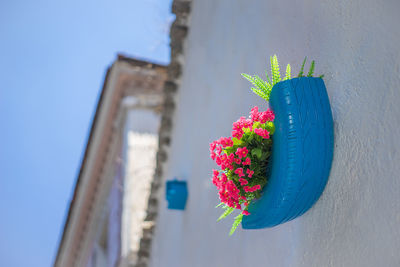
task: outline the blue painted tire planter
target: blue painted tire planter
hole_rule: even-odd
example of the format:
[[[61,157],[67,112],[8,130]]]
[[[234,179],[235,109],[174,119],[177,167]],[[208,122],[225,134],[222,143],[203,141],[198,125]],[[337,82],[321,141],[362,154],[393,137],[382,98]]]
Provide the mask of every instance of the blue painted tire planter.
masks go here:
[[[242,225],[243,229],[257,229],[275,226],[291,220],[305,213],[318,199],[323,191],[329,176],[333,155],[333,120],[329,100],[324,82],[321,78],[302,77],[288,80],[277,83],[272,89],[270,97],[270,105],[275,114],[275,132],[273,136],[272,157],[267,175],[269,179],[267,184],[264,188],[262,197],[249,206],[250,215],[243,218]]]

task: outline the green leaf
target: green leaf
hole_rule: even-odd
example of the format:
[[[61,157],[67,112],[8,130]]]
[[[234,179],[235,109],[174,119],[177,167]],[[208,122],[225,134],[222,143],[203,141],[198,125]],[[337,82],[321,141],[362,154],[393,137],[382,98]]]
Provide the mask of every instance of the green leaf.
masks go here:
[[[238,146],[242,145],[243,142],[235,137],[232,138],[232,139],[234,146]]]
[[[268,151],[263,153],[262,152],[262,157],[260,159],[261,161],[265,161],[270,155],[272,153]]]
[[[235,218],[235,219],[229,234],[230,236],[234,233],[238,226],[242,221],[243,217],[243,214],[242,213],[240,214],[236,217]]]
[[[285,80],[287,80],[291,78],[291,68],[290,64],[287,64],[286,71],[286,75],[284,79]]]
[[[251,150],[251,155],[254,156],[258,156],[256,157],[260,159],[262,155],[262,150],[259,148],[255,148]]]
[[[307,77],[312,77],[314,70],[315,66],[315,62],[316,61],[312,60],[309,71]]]
[[[222,202],[218,204],[215,208],[217,208],[225,204],[226,203],[222,203]]]
[[[227,207],[223,214],[217,219],[217,222],[225,218],[232,213],[235,209],[236,208]]]
[[[229,155],[235,151],[235,149],[234,148],[229,146],[229,147],[224,148],[223,151],[228,155]]]
[[[261,89],[257,84],[255,80],[256,79],[251,76],[247,74],[243,73],[241,75],[254,85],[257,89],[261,90]]]
[[[252,131],[248,136],[247,142],[249,143],[250,142],[254,139],[254,135]]]
[[[274,56],[270,58],[271,63],[272,81],[272,86],[273,86],[281,80],[280,77],[280,73],[279,66],[278,62],[277,57],[275,54]]]
[[[266,130],[271,134],[269,135],[273,135],[275,131],[275,127],[273,122],[267,122],[266,125]]]
[[[266,95],[263,91],[255,89],[256,88],[251,88],[252,91],[259,96],[267,101],[269,100],[269,96]]]
[[[253,77],[254,81],[261,90],[266,91],[268,90],[267,85],[266,85],[264,80],[262,80],[259,76],[255,75]]]
[[[298,77],[302,77],[303,75],[304,67],[307,57],[305,57],[302,64],[300,71],[298,75]]]
[[[271,81],[268,75],[268,73],[266,69],[265,73],[267,80],[268,83],[271,84]]]

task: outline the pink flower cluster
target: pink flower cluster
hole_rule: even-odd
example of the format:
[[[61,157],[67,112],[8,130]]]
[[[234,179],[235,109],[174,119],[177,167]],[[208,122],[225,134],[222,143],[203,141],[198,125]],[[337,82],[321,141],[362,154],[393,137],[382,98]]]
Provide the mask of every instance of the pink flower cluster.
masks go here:
[[[247,119],[243,116],[237,121],[233,123],[232,132],[232,137],[222,137],[210,144],[210,157],[220,166],[221,171],[214,170],[212,181],[219,191],[220,200],[228,206],[237,209],[242,209],[241,204],[248,205],[249,201],[246,197],[246,193],[254,192],[261,189],[261,185],[257,184],[252,186],[247,185],[255,172],[251,168],[252,162],[248,152],[250,152],[245,143],[241,142],[242,137],[245,133],[253,132],[265,139],[270,138],[270,134],[267,130],[260,127],[268,121],[274,121],[274,113],[269,109],[264,112],[259,112],[258,107],[254,107],[251,111],[251,116]],[[234,146],[233,138],[237,138],[242,144]],[[232,177],[226,176],[229,173],[235,176],[236,183]],[[241,212],[245,215],[250,214],[246,209]],[[241,190],[245,192],[241,194]]]
[[[221,201],[230,207],[233,208],[241,209],[241,206],[239,202],[240,196],[240,191],[232,180],[228,180],[226,174],[224,173],[219,174],[219,172],[215,170],[213,170],[213,178],[212,180],[214,185],[218,188],[219,192],[219,196]]]
[[[259,128],[256,128],[255,130],[254,128],[254,132],[258,135],[264,138],[264,139],[268,139],[270,136],[269,137],[269,132],[267,130]]]
[[[268,121],[273,121],[275,117],[275,116],[271,110],[269,108],[267,111],[263,112],[258,112],[258,107],[256,106],[251,109],[251,119],[253,122],[256,121],[263,123],[265,123]]]
[[[253,192],[261,189],[261,186],[260,185],[256,185],[252,187],[246,186],[245,185],[244,190],[247,192]]]

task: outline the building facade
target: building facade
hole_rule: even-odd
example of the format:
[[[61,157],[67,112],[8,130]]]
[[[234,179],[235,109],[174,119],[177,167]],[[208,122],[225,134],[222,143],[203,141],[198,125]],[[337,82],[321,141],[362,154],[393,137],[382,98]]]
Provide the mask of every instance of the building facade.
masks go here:
[[[163,76],[163,111],[157,115],[149,115],[155,123],[146,130],[140,130],[134,115],[117,126],[118,129],[128,129],[113,150],[108,150],[112,163],[91,163],[89,153],[83,166],[108,166],[110,180],[107,185],[90,186],[78,183],[55,266],[111,266],[190,267],[295,266],[400,266],[400,257],[397,251],[400,246],[400,205],[399,196],[400,126],[399,84],[400,52],[399,4],[396,0],[380,3],[373,1],[219,1],[205,0],[199,1],[175,0],[171,7],[177,18],[171,27],[171,62]],[[221,211],[214,208],[219,202],[217,193],[211,182],[211,170],[216,167],[209,158],[208,143],[222,136],[229,136],[232,122],[249,113],[251,107],[267,108],[266,102],[251,92],[249,83],[241,77],[240,73],[261,74],[269,67],[269,56],[277,54],[281,65],[291,63],[294,73],[298,71],[304,56],[316,60],[316,73],[324,74],[334,120],[334,156],[329,181],[320,199],[306,214],[294,220],[272,228],[257,230],[237,230],[233,236],[228,236],[231,223],[229,219],[216,223]],[[164,194],[165,182],[175,178],[188,182],[189,197],[184,211],[168,210]],[[140,177],[141,168],[133,163],[147,151],[143,184],[137,184],[134,177]],[[99,202],[84,210],[83,194],[94,204],[97,198],[108,201],[107,209]],[[79,193],[80,188],[109,188],[104,192]],[[91,167],[86,173],[100,173],[102,168]],[[158,133],[154,130],[159,118],[160,122]],[[124,195],[117,187],[123,187]]]
[[[120,56],[108,71],[91,130],[65,226],[63,235],[54,266],[86,266],[91,267],[114,266],[133,266],[137,263],[139,254],[143,253],[139,245],[146,242],[147,231],[151,231],[153,226],[152,222],[146,219],[151,186],[156,162],[155,158],[158,146],[158,130],[160,123],[163,84],[166,78],[166,68],[156,64]]]

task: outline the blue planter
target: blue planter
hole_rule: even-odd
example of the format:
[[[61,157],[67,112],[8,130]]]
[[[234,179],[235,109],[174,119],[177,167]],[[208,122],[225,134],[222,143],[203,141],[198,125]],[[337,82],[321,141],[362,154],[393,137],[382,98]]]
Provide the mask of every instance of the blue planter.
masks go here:
[[[168,203],[168,209],[183,210],[185,209],[187,199],[188,195],[187,184],[185,181],[171,180],[173,181],[167,181],[166,186],[166,199]]]
[[[273,87],[270,97],[270,105],[275,114],[275,124],[276,130],[273,136],[272,157],[267,184],[264,188],[262,197],[249,206],[250,215],[243,218],[242,225],[243,229],[257,229],[275,226],[294,219],[303,214],[317,201],[323,191],[329,176],[333,155],[333,120],[329,100],[323,80],[321,78],[302,77],[279,82]]]

